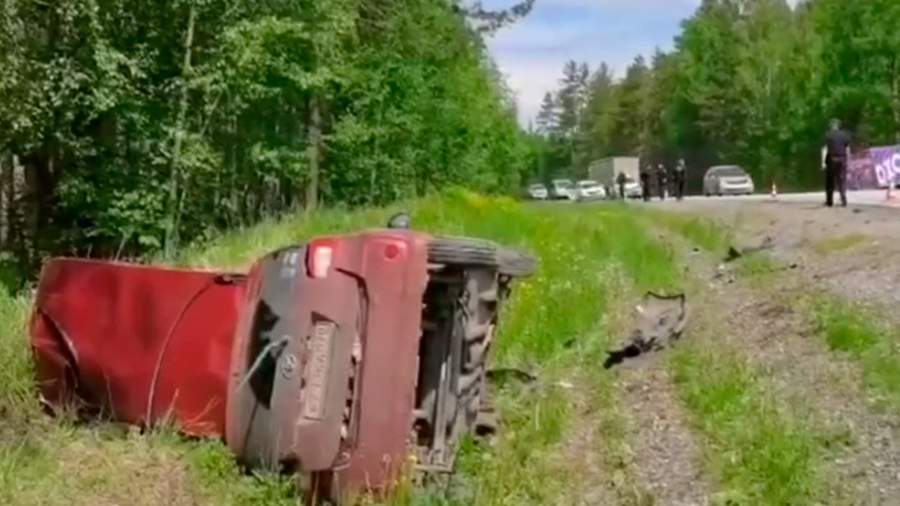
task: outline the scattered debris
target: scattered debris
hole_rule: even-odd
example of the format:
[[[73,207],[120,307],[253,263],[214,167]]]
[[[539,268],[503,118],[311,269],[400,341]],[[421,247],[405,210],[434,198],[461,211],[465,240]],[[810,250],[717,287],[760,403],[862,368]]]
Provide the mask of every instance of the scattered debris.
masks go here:
[[[566,381],[558,381],[556,384],[558,387],[569,390],[574,389],[574,385],[570,382]]]
[[[724,262],[729,263],[748,255],[760,252],[765,250],[772,249],[775,245],[774,239],[770,236],[766,236],[761,243],[757,246],[738,248],[734,246],[730,246]]]
[[[636,306],[637,324],[627,342],[621,349],[607,352],[609,356],[604,365],[605,370],[623,362],[629,358],[633,358],[650,351],[660,351],[670,346],[676,341],[680,339],[687,320],[686,298],[684,294],[672,296],[662,296],[648,291],[640,305]]]

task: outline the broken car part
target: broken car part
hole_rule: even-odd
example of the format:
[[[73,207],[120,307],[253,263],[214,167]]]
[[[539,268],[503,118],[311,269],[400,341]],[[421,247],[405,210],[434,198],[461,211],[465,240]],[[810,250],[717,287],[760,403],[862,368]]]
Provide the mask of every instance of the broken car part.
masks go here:
[[[680,339],[687,321],[687,308],[685,295],[665,296],[649,292],[635,309],[637,316],[636,325],[629,338],[620,349],[608,352],[608,357],[604,365],[605,370],[623,362],[627,359],[636,357],[646,352],[657,351],[667,348]]]

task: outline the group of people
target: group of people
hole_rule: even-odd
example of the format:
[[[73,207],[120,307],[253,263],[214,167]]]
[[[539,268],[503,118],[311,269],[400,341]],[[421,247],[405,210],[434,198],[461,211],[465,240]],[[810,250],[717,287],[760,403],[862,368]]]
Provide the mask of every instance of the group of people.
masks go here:
[[[834,204],[834,191],[839,192],[842,206],[847,207],[847,190],[846,185],[848,165],[851,153],[850,149],[851,139],[849,133],[842,129],[840,120],[834,119],[828,132],[825,137],[825,141],[822,151],[822,168],[825,178],[825,205],[831,208]],[[656,187],[660,200],[665,200],[668,195],[670,176],[674,186],[675,197],[679,200],[684,198],[686,183],[686,165],[684,159],[680,159],[670,173],[661,162],[654,168],[651,163],[640,170],[640,179],[643,200],[648,202],[651,198],[652,179],[656,179]],[[626,176],[622,173],[618,173],[616,181],[619,187],[619,194],[625,196],[625,190]]]
[[[651,179],[656,178],[656,186],[660,200],[665,200],[668,195],[670,176],[674,186],[675,196],[678,200],[682,200],[685,194],[686,182],[686,164],[684,159],[680,159],[671,172],[666,169],[665,165],[661,163],[655,168],[650,164],[640,171],[640,175],[642,190],[642,196],[644,201],[649,201],[651,197]]]

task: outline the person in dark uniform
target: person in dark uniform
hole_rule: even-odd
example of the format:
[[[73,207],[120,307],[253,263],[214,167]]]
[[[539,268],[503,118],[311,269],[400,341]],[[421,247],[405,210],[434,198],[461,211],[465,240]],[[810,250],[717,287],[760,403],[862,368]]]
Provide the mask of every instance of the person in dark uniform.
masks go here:
[[[823,156],[822,165],[825,175],[826,206],[833,207],[833,194],[836,186],[840,194],[842,206],[847,207],[846,183],[847,167],[850,155],[850,145],[851,141],[849,133],[843,130],[839,120],[833,119],[831,123],[831,127],[825,138],[825,145],[823,149]]]
[[[650,199],[650,175],[651,167],[647,165],[647,167],[640,171],[640,176],[642,191],[642,197],[645,202],[648,202]]]
[[[680,159],[675,168],[674,177],[676,188],[676,194],[677,200],[681,201],[683,198],[685,193],[686,179],[686,164],[684,159]]]
[[[628,199],[625,193],[626,176],[623,172],[619,172],[616,178],[616,182],[618,187],[619,192],[619,196],[623,201]]]
[[[665,200],[666,196],[667,187],[668,181],[668,175],[666,170],[663,164],[659,164],[657,170],[658,189],[659,193],[660,200]]]

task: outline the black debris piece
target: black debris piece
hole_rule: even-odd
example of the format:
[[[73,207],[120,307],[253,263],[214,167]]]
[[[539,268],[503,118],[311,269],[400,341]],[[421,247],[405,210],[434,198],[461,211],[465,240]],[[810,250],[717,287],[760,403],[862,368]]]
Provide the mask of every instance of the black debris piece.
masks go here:
[[[645,295],[642,303],[635,308],[637,316],[636,326],[626,343],[619,349],[608,352],[608,357],[604,364],[604,369],[609,369],[623,362],[628,359],[637,357],[646,352],[659,351],[668,348],[681,338],[687,319],[687,311],[686,296],[682,294],[671,296],[664,296],[650,292]]]

